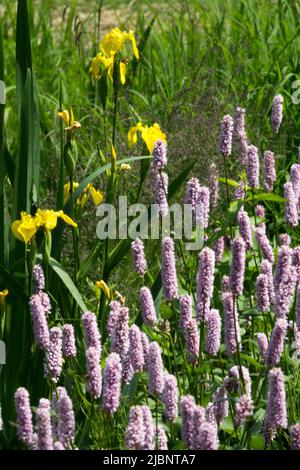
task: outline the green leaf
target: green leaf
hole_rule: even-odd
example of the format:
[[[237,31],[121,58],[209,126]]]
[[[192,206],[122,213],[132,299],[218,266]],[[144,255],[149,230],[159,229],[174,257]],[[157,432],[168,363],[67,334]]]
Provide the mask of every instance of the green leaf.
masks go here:
[[[227,184],[231,186],[238,187],[239,185],[239,183],[231,179],[227,178]],[[219,181],[226,184],[226,178],[220,177],[219,176],[218,181]]]
[[[23,97],[23,93],[28,73],[28,69],[32,72],[31,46],[30,39],[30,34],[28,17],[27,0],[18,0],[17,16],[16,37],[16,55],[17,77],[17,92],[18,112],[20,115],[22,105]]]
[[[54,258],[50,257],[49,265],[61,280],[81,309],[84,312],[88,310],[83,300],[81,295],[69,275],[60,264]],[[42,260],[42,256],[41,255],[37,255],[37,259]]]
[[[277,203],[282,203],[286,202],[286,199],[278,195],[271,193],[260,193],[258,194],[254,194],[254,200],[268,201],[279,202]],[[246,201],[250,201],[252,200],[252,196],[248,198],[247,197]]]
[[[255,435],[251,436],[251,449],[256,450],[264,450],[265,446],[265,441],[263,437],[264,436],[258,435]]]

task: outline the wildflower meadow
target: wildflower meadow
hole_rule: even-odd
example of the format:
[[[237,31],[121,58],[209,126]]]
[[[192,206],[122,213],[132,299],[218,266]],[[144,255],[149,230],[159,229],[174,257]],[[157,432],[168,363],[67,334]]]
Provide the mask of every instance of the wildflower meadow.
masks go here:
[[[150,451],[243,450],[300,450],[300,111],[299,104],[300,68],[299,1],[233,0],[172,2],[164,1],[4,0],[0,7],[0,448],[4,450],[144,450]]]

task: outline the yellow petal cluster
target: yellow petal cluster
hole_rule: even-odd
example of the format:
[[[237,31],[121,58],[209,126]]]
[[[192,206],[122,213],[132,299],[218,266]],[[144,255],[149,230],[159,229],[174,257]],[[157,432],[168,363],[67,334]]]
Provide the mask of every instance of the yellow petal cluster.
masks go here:
[[[101,75],[100,70],[101,64],[111,80],[113,81],[113,73],[116,56],[124,47],[126,42],[130,41],[132,45],[133,54],[138,61],[139,55],[134,34],[132,31],[127,32],[123,31],[116,27],[107,34],[100,43],[100,52],[93,58],[90,71],[97,80]],[[124,86],[126,79],[126,64],[124,60],[119,61],[120,81]]]
[[[21,212],[21,219],[16,220],[11,224],[11,229],[15,237],[21,241],[27,243],[33,238],[39,229],[43,229],[47,231],[52,231],[56,227],[58,218],[62,219],[66,223],[74,227],[77,227],[77,224],[68,216],[61,210],[59,211],[55,211],[48,209],[43,210],[39,208],[34,216],[32,216],[25,212]]]
[[[81,127],[81,124],[77,121],[75,121],[73,111],[71,107],[70,109],[70,113],[68,110],[64,110],[60,112],[57,113],[59,117],[63,120],[66,126],[65,129],[67,131],[76,129]]]
[[[139,121],[136,126],[131,127],[128,133],[128,144],[131,148],[137,141],[137,136],[140,131],[141,136],[145,143],[150,153],[152,152],[154,145],[157,140],[161,140],[167,143],[166,136],[162,131],[157,123],[154,123],[151,127],[145,126]]]
[[[81,207],[83,207],[86,203],[90,195],[95,206],[97,206],[102,203],[104,199],[104,194],[100,191],[95,189],[91,182],[86,187],[81,195],[77,200],[77,204]],[[69,197],[70,189],[70,182],[69,182],[64,185],[64,204],[66,203]],[[74,191],[79,187],[79,183],[77,182],[73,182],[73,191]]]

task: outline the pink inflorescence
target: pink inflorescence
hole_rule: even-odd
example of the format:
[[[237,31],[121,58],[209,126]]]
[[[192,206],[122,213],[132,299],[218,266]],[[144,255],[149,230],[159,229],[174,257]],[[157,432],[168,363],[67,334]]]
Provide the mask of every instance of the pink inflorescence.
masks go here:
[[[273,280],[272,265],[267,259],[263,259],[261,263],[260,269],[260,273],[266,275],[268,278],[268,293],[269,299],[272,304],[274,303],[275,295],[274,291]]]
[[[94,399],[99,398],[101,394],[102,384],[101,370],[99,362],[100,358],[97,348],[90,346],[86,351],[85,355],[86,357],[86,366],[87,374],[86,378],[87,386],[87,390]]]
[[[82,321],[85,333],[86,345],[87,348],[92,347],[96,349],[98,352],[100,358],[101,355],[101,340],[100,335],[97,324],[97,319],[95,313],[87,311],[82,316]]]
[[[222,300],[224,309],[224,321],[225,337],[225,341],[226,351],[228,355],[232,355],[236,353],[238,348],[240,349],[241,347],[240,329],[237,308],[231,292],[224,292],[222,296]]]
[[[134,372],[139,372],[143,371],[144,363],[143,344],[142,343],[141,332],[138,326],[134,324],[130,327],[129,332],[129,353],[132,366]]]
[[[288,182],[284,184],[284,198],[286,199],[285,206],[285,222],[289,225],[293,227],[297,226],[298,224],[298,213],[297,202],[294,191],[293,186],[291,182]]]
[[[107,359],[104,371],[103,391],[102,398],[102,405],[105,410],[112,416],[116,412],[118,408],[120,403],[121,385],[121,377],[122,369],[121,360],[119,354],[115,353],[111,353]]]
[[[188,361],[193,364],[197,364],[198,362],[199,351],[200,339],[196,320],[192,318],[190,320],[186,321],[184,328],[184,332],[185,344],[188,355]]]
[[[284,376],[282,370],[279,368],[274,368],[269,371],[269,386],[268,399],[265,417],[264,426],[264,437],[267,444],[268,444],[278,429],[283,428],[287,428],[287,421],[286,398],[284,383]]]
[[[192,319],[192,299],[190,295],[186,294],[185,294],[181,296],[180,296],[179,300],[180,306],[180,313],[179,328],[184,329],[187,322]]]
[[[164,414],[166,418],[169,422],[174,422],[178,415],[178,390],[177,381],[175,376],[170,374],[166,374],[164,380],[164,386],[163,390],[162,399],[164,406]]]
[[[191,206],[191,210],[193,219],[194,224],[195,223],[196,217],[196,205],[197,203],[200,190],[200,184],[198,179],[194,177],[193,176],[188,182],[186,186],[184,204],[188,204]]]
[[[220,139],[219,150],[224,156],[229,157],[231,154],[232,148],[232,144],[233,124],[233,120],[231,116],[229,115],[225,115],[221,123],[221,132]]]
[[[53,419],[52,427],[57,441],[61,443],[65,449],[71,449],[74,441],[75,435],[75,416],[72,401],[64,387],[58,387],[56,391],[52,394],[52,407],[57,415],[56,419]]]
[[[144,276],[148,268],[147,263],[144,252],[144,245],[142,241],[138,238],[136,238],[131,244],[131,248],[133,256],[133,262],[134,270],[142,277]]]
[[[283,96],[279,94],[274,97],[271,115],[271,122],[274,133],[278,134],[282,121],[283,115]]]
[[[35,295],[36,294],[45,289],[45,279],[43,270],[42,265],[38,264],[36,265],[35,265],[32,271],[32,291]]]
[[[216,165],[213,162],[210,166],[209,170],[210,186],[210,203],[213,208],[217,207],[218,201],[219,188],[218,173]]]
[[[284,246],[290,246],[291,242],[291,238],[290,237],[287,233],[282,233],[284,234],[280,234],[279,239],[279,244],[281,247]]]
[[[267,192],[271,192],[273,189],[273,185],[276,179],[276,173],[274,156],[273,152],[269,151],[265,151],[264,156],[264,187]]]
[[[167,146],[165,142],[159,139],[155,143],[152,151],[153,159],[151,167],[151,171],[152,173],[156,173],[164,168],[167,164]]]
[[[146,325],[153,326],[157,321],[156,313],[153,298],[151,292],[149,288],[145,286],[143,286],[140,291],[140,302],[143,319],[143,320]]]
[[[119,354],[122,360],[126,354],[128,350],[129,346],[129,328],[128,323],[129,315],[129,311],[127,307],[122,307],[120,310],[116,325],[113,332],[111,344],[111,352],[115,352]]]
[[[50,409],[51,411],[50,401],[47,399],[41,398],[39,402],[39,406],[38,406],[36,414],[37,426],[38,445],[38,450],[53,450],[53,444],[52,433],[51,420]]]
[[[199,429],[198,442],[198,446],[197,450],[209,450],[209,451],[218,449],[218,442],[217,427],[212,424],[208,422],[204,422],[200,425]]]
[[[297,205],[298,206],[299,206],[300,198],[300,164],[293,164],[291,167],[290,171],[290,175],[291,181],[293,188]]]
[[[199,437],[199,429],[201,425],[206,419],[205,414],[205,410],[202,406],[198,405],[193,406],[192,425],[193,425],[192,432],[192,440],[190,448],[196,450],[198,449],[200,445],[198,441]]]
[[[116,325],[121,307],[121,306],[120,302],[114,300],[109,303],[110,311],[108,316],[107,325],[107,332],[110,337],[112,336],[114,329]]]
[[[300,450],[300,423],[298,423],[296,424],[291,426],[290,428],[291,446],[291,450]]]
[[[235,420],[234,418],[235,426],[237,427],[241,426],[245,421],[247,418],[252,416],[254,407],[253,408],[253,403],[252,399],[249,395],[245,394],[246,395],[242,395],[238,401],[235,406]]]
[[[140,450],[144,448],[145,435],[144,434],[144,426],[143,411],[141,406],[131,406],[129,414],[129,418],[125,438],[125,447],[130,450]]]
[[[49,332],[50,336],[50,340],[49,345],[46,351],[46,355],[44,365],[45,376],[49,376],[54,383],[58,382],[62,369],[63,364],[62,347],[62,330],[57,327],[52,327]]]
[[[265,360],[266,364],[269,368],[273,367],[279,363],[281,355],[283,351],[284,347],[284,342],[286,335],[288,325],[285,318],[278,318],[272,331],[268,349]]]
[[[62,328],[62,350],[64,357],[68,358],[68,359],[76,357],[76,345],[74,331],[73,325],[69,324],[65,324]]]
[[[33,434],[32,413],[30,405],[30,400],[28,391],[25,388],[21,387],[16,390],[14,397],[16,410],[17,420],[17,430],[19,439],[26,444],[31,446],[33,439]]]
[[[239,228],[239,232],[245,243],[246,247],[246,249],[251,249],[252,247],[252,240],[251,225],[249,217],[247,212],[242,208],[241,208],[238,213],[237,218]]]
[[[29,306],[33,322],[34,335],[35,343],[43,349],[47,349],[50,340],[49,337],[49,331],[45,311],[41,299],[40,294],[33,294],[30,299]]]
[[[244,279],[245,268],[246,254],[245,244],[244,240],[240,237],[236,237],[232,243],[232,261],[230,273],[230,286],[231,290],[234,295],[241,295],[243,291]]]
[[[210,193],[209,189],[205,186],[200,186],[198,194],[198,196],[196,204],[196,219],[197,225],[204,226],[202,227],[207,228],[209,223],[210,201]]]
[[[129,352],[128,350],[126,354],[122,359],[122,379],[124,380],[125,384],[129,384],[131,381],[133,377],[134,373]]]
[[[170,300],[180,297],[179,296],[178,292],[177,277],[175,259],[174,244],[173,240],[169,237],[165,237],[162,244],[162,278],[163,290],[165,299]]]
[[[149,392],[160,397],[163,391],[164,385],[164,371],[161,353],[160,347],[157,342],[151,342],[149,347],[148,366],[148,377],[149,381],[148,384],[149,388]]]
[[[256,240],[262,253],[264,258],[267,259],[272,265],[274,262],[274,255],[272,247],[270,242],[267,236],[266,236],[264,228],[260,227],[256,227],[254,230]]]
[[[220,316],[219,311],[215,309],[211,309],[207,317],[206,322],[206,330],[205,351],[209,354],[216,356],[220,348],[221,336],[221,320]]]
[[[266,360],[266,357],[268,349],[268,341],[267,337],[265,333],[258,333],[257,336],[258,344],[260,352],[261,355],[264,361]]]
[[[144,360],[144,370],[148,370],[148,359],[150,343],[147,335],[143,332],[141,332],[141,338],[143,350]]]
[[[213,294],[214,282],[215,256],[214,251],[207,247],[203,248],[199,256],[199,265],[196,282],[197,288],[197,293],[196,316],[197,320],[204,322],[210,310],[210,306],[211,300]]]
[[[215,240],[213,247],[213,250],[215,254],[215,263],[220,263],[222,260],[223,255],[224,251],[224,236],[222,236]],[[217,228],[216,232],[221,230]]]
[[[286,270],[282,274],[282,276],[279,284],[275,291],[275,312],[277,318],[283,318],[287,316],[289,312],[292,296],[293,296],[297,280],[297,269],[293,266],[288,266]]]
[[[240,180],[239,183],[234,192],[234,199],[237,200],[244,199],[245,195],[245,185],[244,181]]]
[[[235,127],[237,138],[238,143],[239,157],[242,164],[245,165],[247,160],[247,146],[248,148],[247,136],[245,128],[245,109],[240,107],[237,107],[236,112],[236,116]]]
[[[168,450],[168,442],[166,434],[162,426],[158,425],[156,432],[155,430],[155,435],[154,439],[156,443],[156,446],[157,450]]]
[[[168,196],[168,175],[164,172],[160,172],[156,177],[156,185],[155,198],[155,202],[158,206],[159,213],[163,216],[161,217],[166,217],[169,211],[169,207],[167,198]]]
[[[189,395],[181,397],[181,406],[182,426],[181,435],[183,441],[187,447],[187,448],[191,448],[193,441],[194,426],[193,419],[193,414],[195,406],[195,401],[194,396]]]
[[[247,165],[246,169],[248,185],[252,189],[259,187],[259,165],[258,148],[253,145],[249,145],[247,151]]]
[[[141,407],[143,418],[143,429],[144,435],[143,450],[153,450],[154,448],[154,428],[152,415],[150,410],[148,406],[145,405],[141,406]]]
[[[259,274],[256,280],[256,292],[257,306],[259,311],[263,312],[267,312],[270,308],[269,287],[269,280],[267,275],[263,274]]]

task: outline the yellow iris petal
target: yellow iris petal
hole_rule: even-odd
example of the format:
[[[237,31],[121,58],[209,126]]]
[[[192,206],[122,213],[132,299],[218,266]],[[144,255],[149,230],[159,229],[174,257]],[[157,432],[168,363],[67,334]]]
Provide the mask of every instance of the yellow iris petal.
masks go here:
[[[136,41],[134,34],[132,31],[129,31],[128,35],[128,39],[131,41],[132,45],[133,53],[136,59],[138,60],[139,58],[139,52],[137,48]]]
[[[21,223],[21,221],[20,220],[16,220],[12,223],[11,228],[11,229],[13,233],[16,238],[23,242],[25,241],[23,237],[19,231],[19,227]]]
[[[157,140],[162,140],[166,143],[167,143],[166,138],[166,134],[162,132],[158,124],[154,123],[150,128],[144,128],[142,131],[142,138],[146,144],[147,147],[150,153],[152,152],[154,145]]]
[[[121,50],[124,45],[125,38],[124,35],[119,28],[116,27],[107,34],[106,35],[103,39],[100,44],[100,48],[106,56],[110,56],[114,55]]]
[[[123,86],[125,84],[126,78],[126,64],[124,62],[120,62],[120,80]]]
[[[140,122],[135,126],[131,127],[129,131],[128,132],[128,143],[129,147],[132,147],[137,141],[137,132],[140,131],[142,132],[144,128],[141,122]]]
[[[57,216],[55,211],[47,209],[45,210],[38,209],[36,214],[35,217],[35,224],[38,228],[43,226],[46,230],[50,231],[54,229],[56,227],[57,223]]]
[[[90,194],[92,198],[94,205],[97,206],[104,200],[104,196],[101,192],[97,190],[92,186],[91,186],[90,190]]]
[[[75,222],[61,210],[55,213],[57,217],[61,218],[66,223],[76,228],[77,227],[77,223]]]
[[[69,197],[70,193],[70,182],[69,182],[64,185],[63,203],[64,204],[66,203]],[[73,182],[73,191],[78,188],[79,184],[78,182]]]
[[[92,63],[90,69],[90,74],[91,72],[96,80],[99,76],[99,61],[97,56],[93,58]]]
[[[66,126],[69,126],[70,122],[70,116],[68,110],[62,110],[64,111],[60,112],[57,113],[60,118],[65,122]]]
[[[26,213],[27,212],[22,212],[21,215],[21,220],[17,220],[12,223],[11,229],[15,237],[21,241],[27,243],[31,240],[36,233],[37,229],[34,220],[31,215]]]
[[[109,288],[105,282],[106,281],[101,280],[100,281],[96,281],[96,286],[100,288],[104,293],[109,300],[111,297],[111,293]]]

